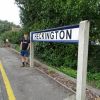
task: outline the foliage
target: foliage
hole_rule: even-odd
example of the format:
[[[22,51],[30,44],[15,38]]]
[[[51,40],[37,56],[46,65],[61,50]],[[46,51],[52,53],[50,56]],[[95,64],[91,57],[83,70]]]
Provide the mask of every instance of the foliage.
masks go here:
[[[72,77],[76,78],[77,76],[77,72],[74,70],[68,67],[66,67],[60,66],[62,67],[57,67],[56,69]]]
[[[78,24],[80,21],[85,20],[89,20],[91,24],[90,25],[90,33],[89,50],[89,54],[88,71],[90,72],[96,73],[100,71],[100,50],[100,46],[92,45],[91,42],[94,42],[94,45],[98,39],[99,43],[100,41],[100,0],[15,0],[17,5],[19,6],[21,12],[20,16],[24,29],[32,31],[37,31],[50,28],[67,25]],[[77,44],[72,45],[74,44],[58,43],[47,43],[41,42],[37,43],[38,42],[34,43],[35,47],[35,57],[37,57],[37,58],[47,62],[48,64],[61,68],[58,66],[68,66],[71,68],[76,69],[77,67]]]
[[[99,73],[94,73],[88,72],[87,76],[88,74],[88,83],[91,85],[96,87],[100,89],[100,73],[98,72]]]
[[[96,72],[100,72],[100,46],[96,45],[92,45],[91,47],[90,45],[89,51],[89,55],[88,66],[88,70],[92,70],[90,71],[96,73]]]
[[[99,24],[100,18],[100,4],[99,0],[73,0],[75,1],[71,0],[15,0],[21,11],[21,13],[20,15],[22,23],[25,28],[29,28],[32,32],[32,30],[36,31],[35,30],[45,29],[53,27],[62,26],[67,25],[76,24],[83,20],[89,20],[91,23],[91,33],[90,31],[91,40],[95,40],[96,38],[100,39],[100,33],[99,35],[100,29],[99,30],[100,22]]]
[[[19,38],[21,34],[17,31],[17,32],[11,29],[13,28],[11,27],[16,28],[20,28],[20,26],[19,26],[7,21],[4,21],[0,20],[0,41],[2,41],[2,45],[4,43],[6,39],[9,39],[9,42],[14,43],[19,43]]]
[[[7,21],[1,21],[0,19],[0,35],[7,31],[13,30],[12,29],[12,27],[20,27],[16,25]]]
[[[100,4],[99,0],[73,0],[38,0],[15,0],[20,9],[21,13],[20,16],[22,23],[23,27],[28,30],[33,31],[44,29],[61,26],[72,24],[76,24],[83,20],[88,20],[91,22],[90,33],[89,59],[89,69],[90,71],[92,66],[94,69],[98,69],[96,68],[99,64],[99,63],[97,64],[93,63],[93,60],[97,61],[97,59],[100,59],[100,55],[99,57],[98,54],[100,52],[95,52],[100,50],[98,49],[96,49],[96,51],[94,45],[92,48],[91,44],[91,40],[95,42],[96,40],[100,41],[100,27],[99,29],[100,23]],[[77,46],[75,45],[71,45],[59,43],[60,44],[54,43],[36,43],[36,44],[38,51],[35,50],[37,55],[35,55],[46,61],[53,64],[55,66],[62,66],[62,65],[71,67],[76,68],[77,62]],[[59,52],[61,53],[59,54],[58,54]],[[66,56],[66,57],[64,56],[65,54]],[[63,51],[61,52],[59,51]],[[49,58],[48,56],[49,54]]]
[[[99,73],[94,73],[88,72],[87,74],[87,78],[88,84],[89,84],[99,89],[100,89],[100,73],[98,72]],[[67,75],[72,76],[70,77],[76,78],[77,77],[77,73],[75,69],[74,71],[72,68],[62,66],[60,67],[56,67],[56,69],[66,74]]]
[[[20,32],[16,32],[8,31],[4,33],[0,36],[3,41],[5,42],[6,39],[8,39],[10,43],[14,44],[18,44],[20,42],[21,34]]]
[[[12,48],[18,51],[19,52],[20,52],[20,48],[19,44],[12,44]]]
[[[11,26],[9,22],[5,21],[1,21],[0,19],[0,32],[1,34],[6,31],[11,30]]]
[[[77,50],[77,44],[75,45],[76,44],[71,44],[57,43],[43,43],[45,42],[38,43],[38,42],[34,44],[35,50],[35,57],[39,59],[43,59],[41,60],[48,62],[48,64],[58,67],[59,66],[67,66],[72,67],[76,69],[77,63],[77,59],[76,61],[77,57],[77,52],[76,54]],[[74,48],[74,53],[73,51]],[[42,44],[42,48],[41,46]],[[45,50],[44,48],[45,46]]]

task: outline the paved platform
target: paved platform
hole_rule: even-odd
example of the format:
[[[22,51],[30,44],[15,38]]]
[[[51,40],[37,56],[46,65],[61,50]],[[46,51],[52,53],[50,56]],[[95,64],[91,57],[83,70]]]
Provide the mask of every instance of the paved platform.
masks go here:
[[[0,84],[0,100],[3,100],[3,96],[1,86]]]
[[[71,91],[67,90],[63,87],[50,78],[44,74],[38,71],[34,68],[25,67],[21,67],[20,68],[21,64],[19,57],[14,53],[8,49],[6,48],[0,48],[0,59],[6,72],[7,76],[9,80],[15,96],[16,98],[16,100],[64,100],[69,96],[73,95],[73,93]],[[2,92],[6,92],[1,88],[0,87],[0,100],[4,100],[2,98],[2,93],[4,98],[6,95],[6,94]],[[1,80],[2,82],[0,82],[0,85],[2,88],[2,84],[3,80]],[[1,72],[0,75],[1,77]]]

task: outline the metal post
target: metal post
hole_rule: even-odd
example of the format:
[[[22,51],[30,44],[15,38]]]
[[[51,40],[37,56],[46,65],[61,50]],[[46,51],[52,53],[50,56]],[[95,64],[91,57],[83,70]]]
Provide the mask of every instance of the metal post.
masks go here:
[[[80,22],[79,35],[79,40],[78,55],[78,62],[77,77],[77,85],[76,96],[76,100],[85,100],[86,98],[86,83],[87,71],[87,67],[88,53],[88,48],[89,34],[89,28],[90,24],[88,20]]]
[[[32,41],[32,33],[30,31],[30,67],[34,67],[34,49]]]

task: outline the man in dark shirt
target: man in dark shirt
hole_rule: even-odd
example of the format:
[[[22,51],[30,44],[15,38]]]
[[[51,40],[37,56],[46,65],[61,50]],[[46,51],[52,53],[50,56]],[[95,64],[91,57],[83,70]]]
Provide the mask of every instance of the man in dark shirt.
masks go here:
[[[23,38],[21,40],[20,47],[21,53],[20,51],[21,56],[22,66],[23,67],[28,65],[28,61],[29,51],[30,45],[30,41],[28,37],[28,35],[29,34],[25,33]]]

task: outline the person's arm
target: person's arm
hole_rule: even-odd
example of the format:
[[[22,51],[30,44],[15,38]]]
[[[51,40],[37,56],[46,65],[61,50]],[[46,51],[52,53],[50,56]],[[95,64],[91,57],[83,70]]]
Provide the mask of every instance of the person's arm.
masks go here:
[[[28,50],[30,49],[30,43],[28,43],[27,51]]]
[[[27,50],[31,49],[30,48],[30,39],[28,37],[28,45]]]
[[[22,41],[20,44],[20,50],[22,50]]]

